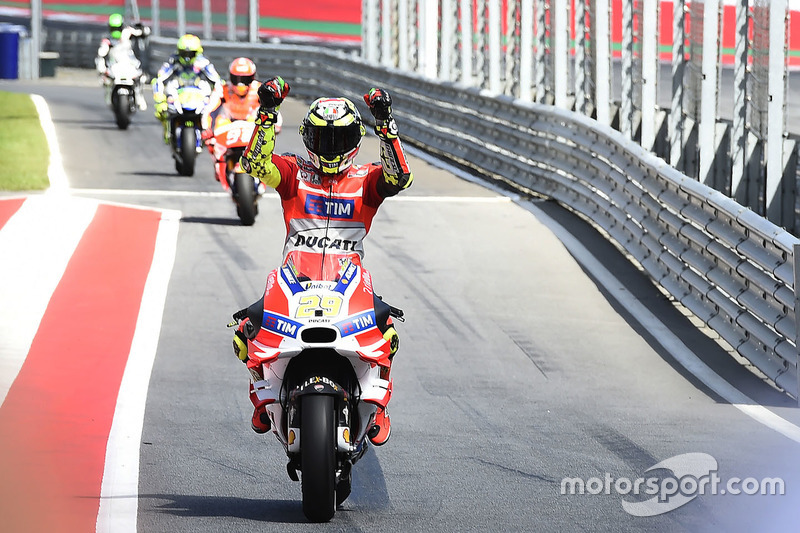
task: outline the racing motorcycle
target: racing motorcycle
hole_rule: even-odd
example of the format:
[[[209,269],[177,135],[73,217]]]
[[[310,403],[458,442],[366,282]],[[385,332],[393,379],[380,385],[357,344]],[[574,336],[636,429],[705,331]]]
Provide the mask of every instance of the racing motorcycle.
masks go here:
[[[167,118],[169,126],[169,141],[176,169],[182,176],[193,176],[197,154],[202,152],[201,125],[201,117],[208,107],[213,87],[208,81],[198,78],[192,79],[179,78],[168,81],[165,87],[165,92],[167,99]]]
[[[393,318],[403,321],[402,311],[387,304],[374,295],[370,273],[355,262],[345,258],[342,267],[318,268],[319,274],[310,277],[290,258],[282,267],[269,273],[263,299],[234,314],[231,327],[243,322],[242,332],[248,340],[248,368],[252,377],[251,398],[266,409],[271,427],[288,456],[287,473],[293,481],[301,480],[303,513],[311,522],[329,521],[351,492],[353,465],[366,453],[369,443],[367,439],[378,406],[385,407],[391,394],[391,382],[381,377],[381,368],[388,366],[397,337],[390,328]]]
[[[141,65],[130,47],[120,43],[109,51],[108,67],[102,78],[104,87],[106,104],[110,106],[114,114],[117,127],[123,130],[127,129],[131,121],[132,116],[138,109],[142,110],[146,109],[146,103],[142,91],[143,84],[147,81],[141,69]]]
[[[237,213],[243,225],[253,225],[258,211],[258,200],[266,188],[261,181],[245,172],[240,166],[239,161],[255,130],[256,126],[252,120],[231,120],[226,117],[220,117],[216,122],[213,132],[214,140],[210,150],[214,158],[216,178],[222,185],[225,190],[230,191],[232,199],[236,207]]]

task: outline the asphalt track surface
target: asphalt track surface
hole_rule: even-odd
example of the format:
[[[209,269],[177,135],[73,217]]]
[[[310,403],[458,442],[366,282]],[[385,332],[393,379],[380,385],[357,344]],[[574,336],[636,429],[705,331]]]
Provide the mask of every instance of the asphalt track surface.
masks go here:
[[[249,428],[251,408],[247,395],[247,372],[230,351],[229,314],[259,298],[268,272],[279,263],[285,229],[275,195],[263,197],[255,226],[243,227],[213,177],[210,158],[203,153],[195,177],[178,177],[150,110],[135,116],[129,131],[118,131],[90,73],[70,73],[33,85],[20,82],[2,83],[0,90],[41,93],[50,107],[73,196],[181,212],[177,246],[148,393],[140,450],[138,530],[147,531],[788,531],[800,524],[800,444],[743,414],[682,368],[638,319],[617,303],[615,290],[602,287],[590,271],[557,239],[550,227],[557,227],[586,248],[640,302],[720,376],[792,424],[800,421],[795,403],[758,380],[698,329],[594,230],[553,203],[516,201],[411,156],[416,183],[401,197],[385,202],[367,239],[365,264],[373,274],[376,291],[405,311],[408,320],[400,327],[401,347],[394,366],[393,435],[386,447],[370,450],[354,471],[354,491],[329,524],[307,525],[302,514],[299,484],[287,479],[283,449],[273,437],[255,435]],[[719,478],[783,478],[785,495],[704,494],[669,512],[647,517],[631,516],[621,503],[638,499],[616,493],[562,495],[563,478],[637,478],[664,474],[663,470],[646,471],[661,461],[689,453],[706,453],[717,461]],[[277,139],[278,151],[303,152],[296,130],[306,105],[291,99],[284,104],[284,130]],[[113,342],[115,313],[100,318],[97,342]],[[377,142],[372,135],[362,145],[360,161],[377,160]],[[100,495],[76,492],[76,500],[94,500]],[[31,513],[30,525],[45,523]]]

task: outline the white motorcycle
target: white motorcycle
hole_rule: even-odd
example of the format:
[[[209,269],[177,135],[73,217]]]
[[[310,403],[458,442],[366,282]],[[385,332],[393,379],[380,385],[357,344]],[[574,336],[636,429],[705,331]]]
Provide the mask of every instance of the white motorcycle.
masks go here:
[[[147,105],[141,89],[146,82],[146,75],[142,72],[140,62],[135,56],[131,48],[120,43],[109,51],[106,70],[103,75],[102,79],[105,91],[106,104],[110,106],[114,114],[117,126],[123,130],[127,129],[131,121],[132,116],[137,110],[145,110]]]

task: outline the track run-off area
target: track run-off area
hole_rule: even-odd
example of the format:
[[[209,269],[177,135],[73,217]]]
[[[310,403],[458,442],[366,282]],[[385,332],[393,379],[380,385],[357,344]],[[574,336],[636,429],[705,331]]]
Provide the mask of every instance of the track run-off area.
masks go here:
[[[386,446],[369,451],[355,467],[353,493],[330,523],[312,527],[324,531],[586,530],[605,531],[785,531],[800,523],[800,416],[795,402],[761,381],[659,291],[617,249],[585,223],[551,202],[509,196],[411,149],[414,187],[382,206],[366,244],[365,266],[373,273],[377,292],[407,313],[393,375],[392,438]],[[254,227],[240,226],[232,203],[213,178],[211,158],[201,153],[195,177],[178,177],[151,110],[136,115],[129,131],[118,131],[91,72],[68,71],[49,81],[1,83],[0,89],[37,94],[51,144],[51,189],[43,194],[0,194],[0,511],[4,531],[306,531],[299,485],[286,477],[284,452],[274,438],[251,433],[246,371],[230,351],[229,315],[261,297],[267,273],[279,263],[284,229],[276,194],[264,195]],[[296,131],[307,103],[291,99],[284,104],[284,126],[275,150],[305,153]],[[378,142],[368,134],[358,160],[377,160]],[[644,494],[650,482],[659,492]]]

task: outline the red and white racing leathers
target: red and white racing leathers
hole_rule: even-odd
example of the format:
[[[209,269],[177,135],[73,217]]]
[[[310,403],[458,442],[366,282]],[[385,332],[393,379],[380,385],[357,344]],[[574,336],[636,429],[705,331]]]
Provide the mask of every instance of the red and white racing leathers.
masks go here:
[[[321,176],[311,163],[296,155],[274,155],[274,129],[259,116],[259,126],[242,160],[243,168],[277,191],[281,199],[286,230],[286,239],[284,249],[284,262],[291,261],[300,274],[315,279],[325,279],[324,274],[338,271],[344,258],[360,264],[364,254],[363,241],[369,231],[373,218],[384,199],[410,186],[413,180],[399,138],[381,138],[381,163],[353,165],[342,174],[333,177]]]
[[[395,195],[410,186],[413,179],[392,119],[390,129],[385,121],[374,128],[381,141],[380,163],[350,166],[343,174],[332,176],[322,175],[311,163],[296,155],[273,155],[275,132],[271,122],[276,118],[276,113],[262,112],[257,120],[258,127],[241,160],[243,169],[277,191],[281,199],[286,229],[286,237],[283,254],[284,262],[292,265],[299,276],[306,276],[311,279],[333,279],[345,260],[349,260],[360,264],[364,254],[363,241],[370,229],[374,216],[385,198]],[[390,423],[385,403],[377,411],[373,429],[381,428],[371,441],[379,446],[389,438]],[[250,397],[255,408],[253,416],[253,427],[258,433],[267,430],[263,421],[264,405],[258,399],[251,382]],[[392,382],[389,374],[393,352],[388,367],[382,367],[381,378],[389,381],[386,403],[391,396]],[[392,343],[396,350],[397,334],[391,327],[384,335],[394,336]]]

